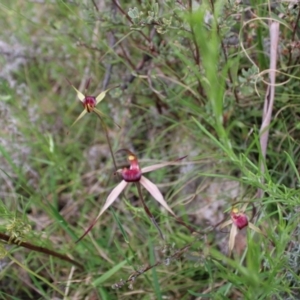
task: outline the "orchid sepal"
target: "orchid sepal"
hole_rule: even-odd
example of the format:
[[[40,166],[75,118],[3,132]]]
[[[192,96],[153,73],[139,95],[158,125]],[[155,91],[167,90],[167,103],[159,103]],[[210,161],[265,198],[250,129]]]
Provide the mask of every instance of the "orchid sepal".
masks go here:
[[[80,91],[75,88],[75,86],[73,86],[71,82],[67,79],[66,79],[67,81],[76,92],[77,94],[77,96],[81,102],[84,102],[85,96],[85,95],[80,92]]]
[[[153,197],[157,202],[158,202],[168,211],[174,216],[176,216],[174,212],[172,210],[168,205],[161,193],[155,184],[150,181],[150,180],[143,176],[142,176],[139,182]]]
[[[188,156],[184,156],[184,157],[179,158],[173,161],[166,162],[157,164],[150,166],[145,167],[141,169],[143,174],[146,173],[162,168],[166,166],[173,166],[180,165],[180,160],[181,160],[187,157]]]
[[[85,108],[81,113],[72,124],[71,127],[73,127],[79,120],[85,116],[86,113],[87,115],[87,111]]]
[[[119,87],[119,85],[115,86],[114,86],[105,90],[106,91],[102,91],[96,98],[96,105],[100,103],[105,97],[107,92],[108,92],[113,89]]]

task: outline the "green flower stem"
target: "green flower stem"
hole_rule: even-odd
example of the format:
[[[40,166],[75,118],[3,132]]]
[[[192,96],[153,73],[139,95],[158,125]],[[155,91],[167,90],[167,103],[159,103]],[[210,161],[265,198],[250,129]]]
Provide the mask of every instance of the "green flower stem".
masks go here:
[[[109,148],[113,161],[114,166],[115,170],[116,172],[117,170],[117,166],[116,162],[112,148],[108,133],[107,127],[105,123],[99,114],[95,113],[100,120],[102,126],[104,130],[106,138]]]

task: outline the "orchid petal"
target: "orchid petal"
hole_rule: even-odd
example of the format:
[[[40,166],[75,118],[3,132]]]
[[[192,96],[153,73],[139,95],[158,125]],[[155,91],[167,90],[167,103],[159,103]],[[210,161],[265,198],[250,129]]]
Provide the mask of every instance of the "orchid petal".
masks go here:
[[[84,103],[85,96],[86,95],[84,95],[72,85],[72,83],[66,78],[67,81],[76,92],[78,97],[82,103],[83,101]]]
[[[265,237],[265,234],[257,227],[252,223],[250,221],[248,224],[249,228],[260,234],[264,235]]]
[[[232,225],[229,238],[229,256],[230,256],[232,251],[234,247],[235,241],[236,236],[238,232],[237,227],[234,225]]]
[[[128,184],[128,183],[123,180],[111,191],[111,192],[107,198],[105,203],[103,207],[97,217],[96,220],[98,220],[101,215],[109,208],[118,197],[120,194]]]
[[[179,161],[187,157],[185,156],[183,157],[182,157],[176,160],[168,162],[161,163],[153,165],[146,167],[145,167],[141,169],[142,173],[146,173],[149,172],[162,168],[166,166],[175,165],[179,165],[180,163]]]
[[[173,212],[164,199],[161,193],[155,184],[143,176],[142,176],[139,182],[144,186],[144,188],[148,190],[149,192],[154,198],[157,201],[167,210],[174,216],[176,217],[175,213]]]
[[[118,87],[117,86],[113,86],[115,87],[112,87],[100,93],[96,98],[96,104],[97,104],[102,101],[105,97],[107,92],[113,89],[114,88]]]
[[[71,85],[73,89],[77,92],[77,96],[81,102],[84,102],[85,96],[86,95],[84,95],[72,85]]]
[[[224,222],[223,223],[219,225],[219,229],[222,229],[227,226],[233,223],[232,220],[226,220],[228,221]]]
[[[85,237],[92,228],[93,228],[97,221],[100,217],[113,203],[117,198],[119,195],[127,185],[128,183],[123,180],[111,191],[111,192],[107,198],[105,204],[96,218],[92,223],[87,229],[84,233],[76,242],[77,243]]]
[[[84,116],[87,112],[87,111],[85,108],[82,112],[73,123],[71,126],[71,127],[75,125],[83,116],[84,118]]]

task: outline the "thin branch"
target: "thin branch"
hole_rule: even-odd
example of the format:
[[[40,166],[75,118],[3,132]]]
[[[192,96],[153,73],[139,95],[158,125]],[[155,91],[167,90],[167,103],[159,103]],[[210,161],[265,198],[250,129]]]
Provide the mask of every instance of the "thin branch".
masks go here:
[[[92,2],[94,6],[97,11],[98,13],[99,11],[99,9],[95,1],[93,0],[92,1]]]
[[[131,19],[127,13],[123,10],[116,0],[112,0],[112,1],[115,5],[126,18],[132,25],[133,23]],[[137,31],[140,32],[143,37],[150,43],[151,42],[149,38],[141,31]]]
[[[147,61],[151,60],[153,58],[150,55],[146,54],[144,54],[142,59],[137,65],[135,69],[135,72],[141,71]],[[128,88],[128,85],[132,83],[136,78],[136,76],[132,74],[131,74],[129,78],[126,81],[121,87],[124,90]]]

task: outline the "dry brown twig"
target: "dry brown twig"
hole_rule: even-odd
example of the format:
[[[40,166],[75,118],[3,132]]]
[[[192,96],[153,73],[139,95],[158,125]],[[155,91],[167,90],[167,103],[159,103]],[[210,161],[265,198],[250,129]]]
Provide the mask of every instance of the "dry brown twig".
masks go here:
[[[60,259],[68,262],[76,266],[82,270],[84,269],[83,265],[76,261],[68,257],[67,255],[61,254],[55,251],[43,247],[37,246],[27,242],[21,242],[16,239],[11,239],[11,237],[3,233],[0,233],[0,240],[4,241],[11,244],[26,248],[33,251],[43,253]]]

